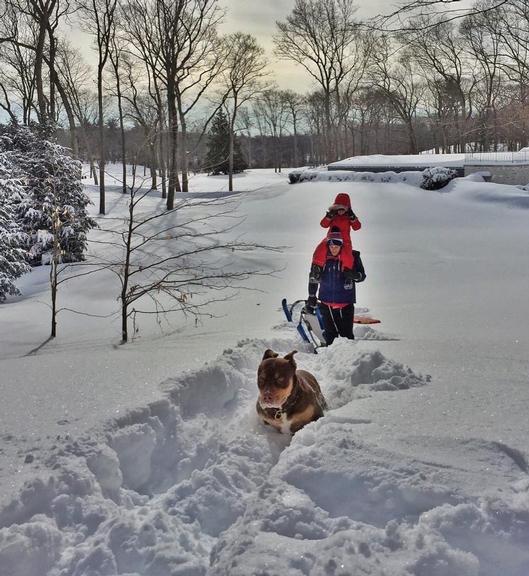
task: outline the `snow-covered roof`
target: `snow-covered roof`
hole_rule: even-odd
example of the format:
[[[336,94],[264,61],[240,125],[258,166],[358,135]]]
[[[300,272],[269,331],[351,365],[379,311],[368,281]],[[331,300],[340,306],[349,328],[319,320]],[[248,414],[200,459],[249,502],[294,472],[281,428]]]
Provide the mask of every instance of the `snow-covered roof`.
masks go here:
[[[405,155],[383,155],[377,154],[365,156],[356,156],[328,164],[328,170],[365,170],[374,169],[379,172],[381,168],[389,170],[406,168],[410,170],[438,166],[454,168],[463,168],[465,164],[481,164],[485,165],[496,164],[516,164],[529,163],[529,148],[525,148],[517,152],[481,152],[450,154],[438,154],[428,153]]]
[[[399,167],[427,168],[433,166],[443,166],[457,168],[462,168],[465,160],[465,154],[426,154],[404,155],[382,155],[377,154],[366,156],[356,156],[329,164],[329,169],[356,169],[374,167],[379,168],[384,167],[388,169]]]

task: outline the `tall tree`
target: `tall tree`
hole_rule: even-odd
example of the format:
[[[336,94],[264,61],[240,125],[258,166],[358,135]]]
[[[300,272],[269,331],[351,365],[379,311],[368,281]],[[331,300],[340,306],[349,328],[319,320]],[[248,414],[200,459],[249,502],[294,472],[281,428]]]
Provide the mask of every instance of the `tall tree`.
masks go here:
[[[168,167],[169,177],[167,199],[167,210],[173,210],[176,192],[181,191],[178,166],[182,167],[182,187],[187,190],[187,116],[199,101],[207,88],[215,79],[224,57],[217,38],[216,27],[222,15],[216,0],[131,0],[125,11],[126,28],[132,37],[138,54],[150,69],[150,76],[156,85],[162,85],[165,96],[168,128]]]
[[[127,161],[126,144],[124,118],[122,84],[122,62],[124,58],[124,46],[118,37],[114,34],[112,38],[109,55],[114,75],[118,111],[120,130],[122,169],[122,192],[127,193]]]
[[[97,86],[98,108],[99,146],[99,187],[100,191],[99,208],[99,214],[105,214],[106,210],[105,203],[105,164],[106,160],[105,139],[105,132],[104,89],[103,82],[104,72],[110,53],[115,32],[115,22],[118,0],[80,0],[83,11],[87,16],[89,25],[96,42],[97,50]]]
[[[25,247],[26,235],[22,229],[16,217],[16,204],[23,198],[24,194],[21,179],[17,178],[16,170],[10,159],[10,154],[5,152],[6,142],[0,137],[0,303],[9,295],[14,295],[19,293],[15,280],[30,270],[26,259],[27,253]]]
[[[391,53],[393,49],[391,41],[386,35],[380,35],[374,53],[371,71],[372,85],[388,102],[405,127],[408,139],[408,153],[413,154],[418,153],[418,147],[415,128],[415,119],[423,88],[413,70],[411,62],[405,58],[397,59],[391,59]]]
[[[282,164],[282,138],[289,120],[289,108],[287,104],[287,96],[284,91],[273,89],[269,89],[264,91],[258,98],[256,106],[260,111],[262,117],[266,123],[268,131],[274,142],[274,168],[276,172],[281,172]]]
[[[501,68],[501,56],[504,50],[500,26],[499,13],[495,10],[488,10],[465,17],[461,25],[461,31],[466,42],[466,46],[474,61],[478,64],[479,70],[480,88],[476,95],[480,100],[482,126],[481,135],[481,149],[488,150],[491,143],[495,150],[498,144],[497,101],[502,96],[503,76]],[[490,0],[477,2],[476,6],[488,7],[494,4]]]
[[[240,109],[263,89],[263,81],[265,77],[266,62],[263,49],[252,35],[241,33],[232,33],[225,38],[225,43],[228,49],[228,55],[226,63],[226,68],[222,75],[221,82],[225,97],[230,128],[229,137],[229,191],[233,191],[234,147],[234,138],[237,116]]]
[[[353,0],[296,0],[292,12],[284,22],[277,22],[278,32],[275,37],[276,54],[280,57],[291,60],[301,65],[317,83],[323,93],[324,115],[323,135],[325,142],[326,162],[335,161],[337,154],[337,146],[333,138],[332,105],[333,95],[339,99],[335,104],[340,105],[340,87],[347,77],[354,77],[353,85],[365,68],[365,57],[358,52],[360,33],[358,24],[353,17],[356,11]]]
[[[208,139],[208,150],[205,162],[205,167],[207,172],[214,175],[223,174],[229,174],[230,168],[229,158],[230,140],[230,124],[226,115],[221,109],[214,118],[211,127]],[[242,154],[239,140],[234,138],[233,172],[236,173],[240,172],[247,168],[247,163]]]
[[[454,22],[445,22],[440,14],[435,13],[410,20],[409,29],[401,35],[402,44],[406,46],[406,56],[417,64],[418,69],[433,97],[436,121],[440,136],[437,140],[446,151],[449,144],[457,142],[460,152],[465,150],[465,125],[472,111],[471,107],[472,91],[475,85],[475,78],[471,63],[465,51],[465,43]],[[455,131],[455,135],[450,134]]]

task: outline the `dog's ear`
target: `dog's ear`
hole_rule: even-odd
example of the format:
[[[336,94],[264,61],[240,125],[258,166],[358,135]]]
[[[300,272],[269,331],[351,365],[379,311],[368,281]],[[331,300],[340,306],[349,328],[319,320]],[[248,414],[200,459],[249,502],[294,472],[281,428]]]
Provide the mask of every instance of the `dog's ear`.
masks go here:
[[[296,363],[293,357],[297,352],[297,350],[295,350],[284,356],[284,359],[288,361],[293,367],[296,367]]]
[[[270,358],[275,358],[279,355],[270,349],[267,349],[264,353],[262,360],[264,360]]]

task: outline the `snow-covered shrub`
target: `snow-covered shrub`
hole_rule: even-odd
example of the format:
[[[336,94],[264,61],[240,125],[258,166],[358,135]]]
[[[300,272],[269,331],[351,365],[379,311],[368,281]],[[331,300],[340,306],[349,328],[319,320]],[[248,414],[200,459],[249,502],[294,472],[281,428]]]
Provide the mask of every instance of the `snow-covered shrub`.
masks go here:
[[[305,170],[296,170],[289,172],[288,176],[290,184],[296,183],[315,180],[318,176],[318,171],[313,171]]]
[[[83,191],[81,180],[81,164],[69,155],[67,149],[39,137],[26,127],[9,127],[0,129],[0,149],[9,159],[18,178],[22,180],[24,193],[15,206],[17,219],[22,229],[26,234],[26,248],[29,260],[33,263],[40,263],[42,259],[49,260],[45,255],[51,250],[56,234],[60,248],[62,261],[68,262],[84,260],[83,254],[86,249],[86,232],[97,225],[87,214],[87,207],[90,201],[88,197]]]
[[[5,300],[7,295],[14,295],[19,293],[14,281],[30,269],[26,260],[26,252],[24,248],[27,238],[15,216],[15,204],[20,201],[24,194],[21,182],[13,177],[13,168],[6,154],[0,152],[0,302]]]
[[[422,181],[420,187],[427,190],[437,190],[442,188],[447,185],[450,181],[456,177],[457,173],[455,170],[448,168],[439,166],[437,167],[427,168],[422,173]]]
[[[298,183],[300,178],[301,174],[302,171],[298,170],[295,170],[288,173],[289,182],[292,184],[297,183]]]

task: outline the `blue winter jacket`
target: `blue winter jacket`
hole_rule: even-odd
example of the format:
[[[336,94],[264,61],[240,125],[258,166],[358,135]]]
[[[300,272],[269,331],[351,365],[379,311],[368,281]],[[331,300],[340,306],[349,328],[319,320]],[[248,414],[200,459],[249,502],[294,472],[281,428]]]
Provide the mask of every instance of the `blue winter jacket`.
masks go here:
[[[328,304],[349,304],[354,303],[356,299],[355,288],[354,282],[351,288],[345,288],[345,277],[342,269],[340,260],[337,258],[327,257],[327,259],[321,276],[318,295],[321,302]]]

